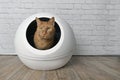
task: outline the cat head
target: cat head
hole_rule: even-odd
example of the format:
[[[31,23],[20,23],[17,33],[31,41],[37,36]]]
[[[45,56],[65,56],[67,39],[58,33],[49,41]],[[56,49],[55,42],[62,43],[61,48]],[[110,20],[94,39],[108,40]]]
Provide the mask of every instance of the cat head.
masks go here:
[[[54,38],[55,32],[55,26],[54,28],[55,21],[54,17],[50,18],[49,21],[42,21],[38,18],[36,16],[37,28],[37,32],[41,38],[45,39],[49,39]]]

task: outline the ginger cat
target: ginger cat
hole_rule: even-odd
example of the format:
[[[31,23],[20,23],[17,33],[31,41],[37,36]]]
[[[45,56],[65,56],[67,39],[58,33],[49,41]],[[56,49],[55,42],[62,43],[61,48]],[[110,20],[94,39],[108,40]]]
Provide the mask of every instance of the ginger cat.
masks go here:
[[[50,20],[46,22],[47,21],[42,21],[38,18],[36,16],[37,28],[34,35],[34,43],[36,48],[42,50],[50,49],[54,44],[54,40],[55,30],[55,26],[54,28],[55,21],[54,17],[50,18]]]

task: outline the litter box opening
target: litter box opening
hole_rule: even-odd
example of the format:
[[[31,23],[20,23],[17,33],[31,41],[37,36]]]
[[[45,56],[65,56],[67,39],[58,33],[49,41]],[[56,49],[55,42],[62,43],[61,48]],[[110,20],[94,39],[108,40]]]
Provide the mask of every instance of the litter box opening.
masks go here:
[[[35,46],[34,42],[33,38],[34,40],[34,34],[36,30],[37,26],[36,20],[33,20],[29,25],[26,31],[26,37],[29,44],[33,47],[37,49]],[[50,49],[57,45],[58,41],[59,42],[61,35],[61,31],[59,26],[55,21],[55,26],[54,26],[56,30],[55,35],[54,44]],[[51,18],[42,17],[38,19],[41,19],[39,20],[46,21],[47,21]],[[47,48],[47,50],[48,50],[48,49]]]

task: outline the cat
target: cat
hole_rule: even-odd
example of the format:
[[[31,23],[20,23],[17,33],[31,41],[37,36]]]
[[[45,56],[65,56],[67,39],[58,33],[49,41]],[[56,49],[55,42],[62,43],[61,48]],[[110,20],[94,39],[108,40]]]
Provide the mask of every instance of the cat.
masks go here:
[[[53,17],[48,20],[50,21],[42,21],[38,18],[36,16],[36,20],[35,18],[37,25],[37,26],[34,36],[34,43],[36,48],[42,50],[50,49],[54,44],[55,29],[54,24],[55,26],[55,18]]]

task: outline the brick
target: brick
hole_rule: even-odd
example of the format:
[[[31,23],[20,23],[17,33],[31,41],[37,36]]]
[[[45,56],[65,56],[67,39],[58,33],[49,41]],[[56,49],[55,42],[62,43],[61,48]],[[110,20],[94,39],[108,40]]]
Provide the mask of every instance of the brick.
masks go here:
[[[76,1],[74,0],[56,0],[56,3],[74,3]]]
[[[97,15],[96,13],[96,19],[99,20],[106,20],[108,16],[108,14],[101,14]]]
[[[84,14],[99,14],[97,15],[102,14],[108,14],[108,11],[104,10],[84,10]]]
[[[69,14],[63,15],[65,14],[62,15],[61,13],[59,16],[66,20],[72,20],[70,19],[75,20],[80,20],[81,19],[81,15],[77,14],[73,15]]]
[[[56,8],[57,7],[55,3],[52,4],[46,3],[41,4],[35,3],[33,5],[32,3],[32,8]]]
[[[120,10],[109,10],[109,14],[112,15],[120,15]]]
[[[81,2],[82,4],[85,3],[85,0],[74,0],[74,3],[80,4]]]
[[[6,2],[11,2],[11,0],[0,0],[0,2],[4,3],[4,2],[8,3]]]
[[[120,0],[110,0],[110,3],[113,4],[120,4]]]
[[[97,46],[105,46],[106,45],[106,41],[100,41],[94,40],[96,41],[92,41],[92,45]]]
[[[110,9],[115,9],[113,10],[117,9],[120,9],[120,5],[118,4],[114,5],[116,4],[113,5],[112,3],[111,5],[107,5],[107,7],[105,8]]]
[[[86,3],[94,3],[105,4],[110,3],[110,0],[86,0]]]
[[[73,4],[56,4],[57,6],[56,5],[57,9],[72,9],[73,8]]]
[[[80,19],[84,19],[91,20],[95,20],[96,18],[96,16],[94,15],[82,15]]]
[[[82,4],[74,4],[74,8],[77,9],[82,9]]]
[[[105,25],[109,24],[109,22],[105,20],[100,21],[102,20],[97,20],[92,22],[94,23],[92,24],[97,25]]]
[[[82,40],[81,38],[81,41],[77,40],[78,43],[77,44],[81,46],[88,46],[92,44],[92,41],[88,40],[83,40],[85,39]]]
[[[81,24],[79,27],[79,24],[73,24],[74,29],[76,29],[81,31],[84,30],[82,31],[94,30],[96,28],[92,25],[86,24]]]
[[[93,46],[78,46],[80,51],[94,51],[95,47]]]
[[[82,9],[105,9],[106,7],[106,5],[102,4],[103,5],[99,4],[84,4],[86,5],[82,5]],[[77,9],[77,6],[76,7]],[[79,7],[79,6],[78,5],[78,7]]]
[[[75,14],[77,15],[80,14],[84,14],[84,10],[60,10],[60,13],[65,15],[66,14],[76,15]]]

